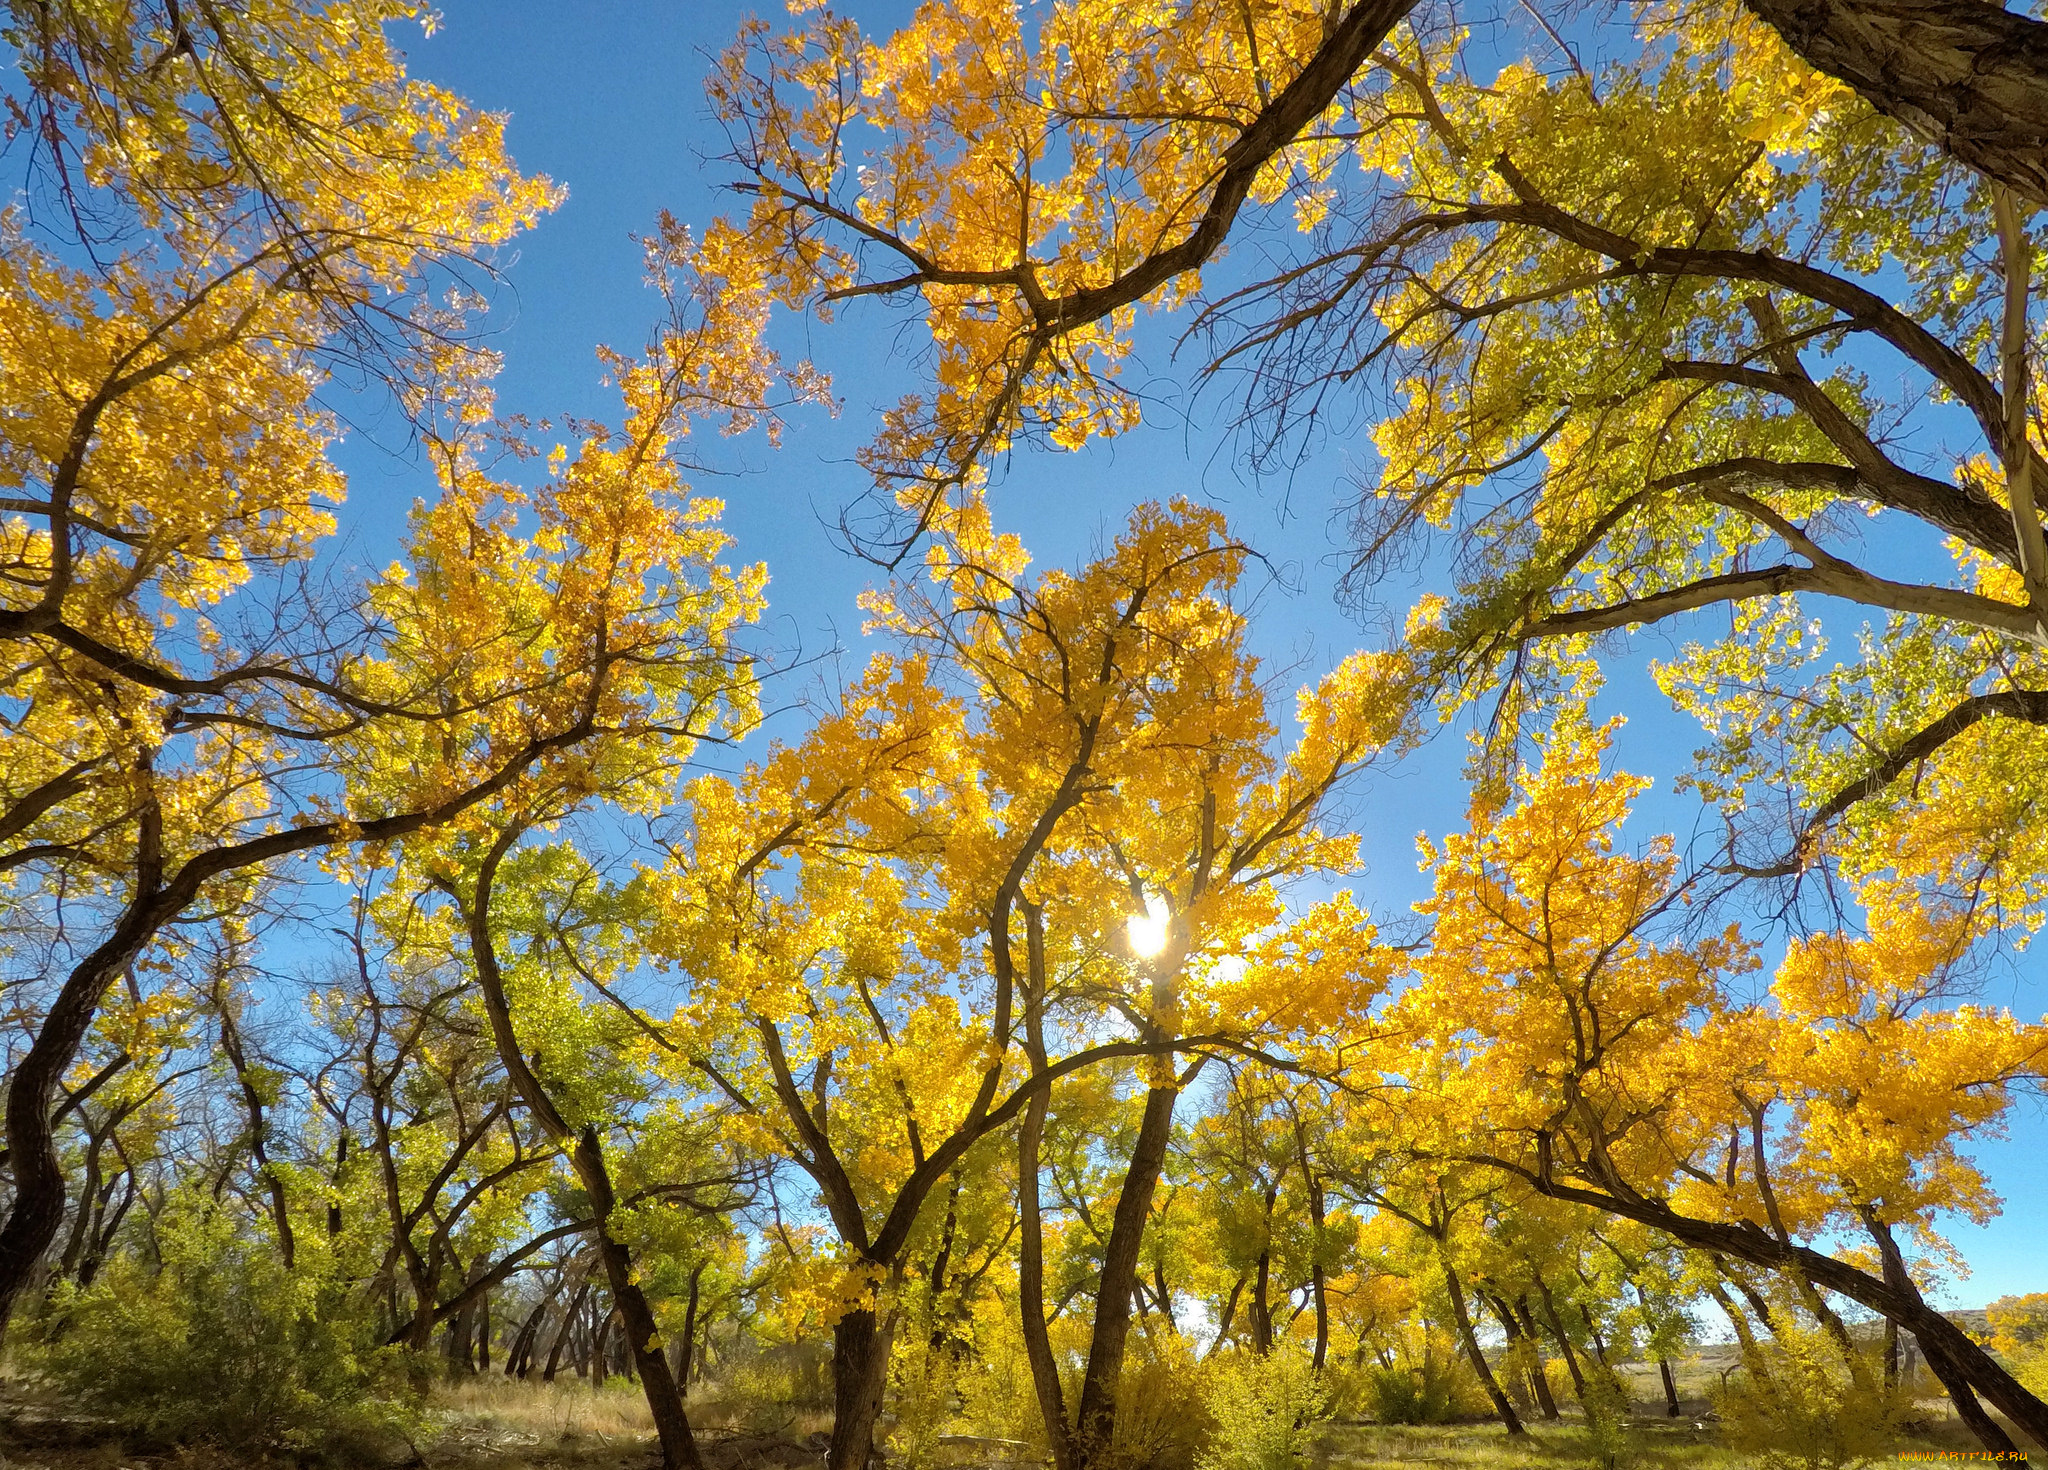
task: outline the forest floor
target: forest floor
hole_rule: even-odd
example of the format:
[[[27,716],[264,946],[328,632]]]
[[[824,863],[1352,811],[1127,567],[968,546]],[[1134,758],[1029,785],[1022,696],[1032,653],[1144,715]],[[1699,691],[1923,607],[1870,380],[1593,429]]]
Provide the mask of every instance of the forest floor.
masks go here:
[[[484,1381],[436,1393],[429,1428],[418,1440],[416,1458],[401,1451],[379,1469],[394,1470],[406,1462],[432,1470],[650,1470],[657,1462],[646,1406],[632,1383],[617,1379],[598,1389],[575,1381],[543,1387]],[[1341,1422],[1331,1425],[1315,1454],[1316,1470],[1572,1470],[1600,1463],[1581,1421],[1569,1416],[1559,1423],[1533,1422],[1528,1435],[1511,1441],[1496,1422],[1407,1427]],[[145,1450],[65,1413],[62,1405],[0,1392],[0,1470],[245,1470],[262,1462],[225,1450]],[[724,1409],[716,1401],[692,1403],[710,1470],[813,1470],[822,1464],[827,1417],[814,1412]],[[1701,1399],[1686,1399],[1680,1419],[1665,1417],[1659,1400],[1641,1397],[1617,1470],[1758,1470],[1759,1460],[1729,1448]],[[1893,1457],[1873,1463],[1902,1469],[1944,1452],[1960,1463],[1976,1442],[1931,1402],[1927,1427],[1900,1442]],[[961,1470],[1022,1470],[1033,1462],[999,1459],[988,1441],[957,1440],[942,1447],[940,1463]]]

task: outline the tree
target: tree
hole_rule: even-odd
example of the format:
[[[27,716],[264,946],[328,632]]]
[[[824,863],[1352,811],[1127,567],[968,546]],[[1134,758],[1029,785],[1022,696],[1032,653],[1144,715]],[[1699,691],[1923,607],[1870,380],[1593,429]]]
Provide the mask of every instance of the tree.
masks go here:
[[[1136,403],[1114,380],[1129,349],[1136,307],[1185,304],[1231,238],[1254,230],[1263,208],[1291,196],[1304,229],[1324,219],[1340,193],[1331,167],[1371,119],[1370,98],[1408,69],[1385,45],[1411,6],[1379,0],[1309,12],[1200,2],[1158,16],[1101,4],[1066,5],[1035,24],[1011,5],[929,6],[887,42],[865,45],[850,20],[823,13],[786,37],[750,24],[713,79],[711,91],[756,204],[745,223],[719,227],[714,255],[735,288],[825,316],[849,298],[917,296],[936,351],[930,392],[907,398],[871,446],[867,463],[913,514],[908,535],[929,526],[1017,435],[1043,435],[1065,447],[1133,425]],[[1759,3],[1751,8],[1805,58],[2004,185],[2042,202],[2041,143],[2048,119],[2048,27],[2019,14],[1961,4]],[[1686,30],[1708,36],[1730,19],[1726,8],[1688,12]]]
[[[2000,1012],[1938,1004],[1969,946],[1970,915],[1932,910],[1893,887],[1867,890],[1868,936],[1822,933],[1793,945],[1762,1004],[1736,1004],[1724,983],[1755,963],[1736,933],[1688,937],[1674,924],[1687,898],[1667,838],[1640,857],[1613,850],[1634,782],[1598,771],[1604,737],[1581,737],[1524,778],[1523,800],[1503,812],[1478,804],[1472,833],[1451,839],[1434,859],[1436,929],[1399,1008],[1415,1027],[1415,1061],[1392,1064],[1430,1083],[1432,1129],[1409,1135],[1422,1156],[1488,1165],[1545,1195],[1651,1227],[1690,1249],[1791,1274],[1807,1310],[1825,1325],[1833,1318],[1819,1292],[1840,1293],[1911,1330],[1963,1416],[1989,1449],[2012,1447],[1975,1398],[1980,1393],[2037,1441],[2048,1435],[2048,1409],[1944,1316],[1927,1306],[1899,1234],[1937,1254],[1936,1211],[1986,1209],[1985,1183],[1958,1147],[2009,1107],[2013,1085],[2037,1074],[2047,1037]],[[1870,1241],[1864,1252],[1826,1244],[1844,1230]]]
[[[492,427],[486,381],[493,359],[462,343],[475,293],[435,301],[447,265],[475,260],[548,207],[552,187],[517,175],[503,155],[500,122],[405,77],[383,28],[403,7],[369,2],[312,12],[290,5],[232,16],[203,36],[141,8],[107,19],[49,8],[27,102],[75,225],[73,248],[43,248],[11,214],[0,280],[6,413],[5,590],[0,615],[10,697],[20,703],[0,754],[0,868],[24,917],[66,904],[63,941],[49,949],[35,1036],[10,1075],[6,1125],[14,1192],[0,1238],[0,1318],[5,1315],[58,1230],[66,1195],[51,1131],[57,1091],[108,986],[131,966],[176,959],[175,922],[198,902],[232,911],[283,860],[393,841],[438,825],[542,772],[577,769],[579,748],[626,731],[652,738],[688,734],[693,710],[652,692],[730,685],[729,631],[754,605],[750,584],[717,568],[709,506],[684,504],[668,446],[704,395],[678,337],[644,366],[613,357],[630,406],[626,433],[595,429],[558,482],[528,493],[488,477],[491,454],[526,451]],[[355,589],[323,590],[311,559],[342,491],[315,385],[337,354],[392,375],[426,442],[437,493],[415,513],[403,560]],[[122,243],[101,252],[96,222]]]
[[[852,527],[871,547],[900,546],[976,495],[990,460],[1022,437],[1070,447],[1138,421],[1119,374],[1136,344],[1136,307],[1189,311],[1209,350],[1198,383],[1242,375],[1250,462],[1274,468],[1324,432],[1355,386],[1391,378],[1406,408],[1367,405],[1386,464],[1362,511],[1357,592],[1369,596],[1379,551],[1405,555],[1424,526],[1456,527],[1468,583],[1439,645],[1457,687],[1520,674],[1519,701],[1542,706],[1542,643],[1728,604],[1741,630],[1668,675],[1727,739],[1713,788],[1778,782],[1794,826],[1736,860],[1780,874],[1811,861],[1825,827],[1952,745],[1963,770],[2003,758],[2043,712],[2030,667],[2047,554],[2030,507],[2048,464],[2027,442],[2030,245],[2020,193],[2038,199],[2041,111],[2043,23],[1995,8],[1765,3],[1642,22],[1635,55],[1592,75],[1554,29],[1536,57],[1493,78],[1464,72],[1457,41],[1398,31],[1405,9],[1367,4],[1328,14],[1192,5],[1163,16],[1076,4],[1034,21],[1004,5],[930,10],[888,42],[865,46],[844,19],[819,17],[788,38],[750,27],[712,84],[755,204],[746,222],[720,225],[710,257],[765,322],[768,301],[823,315],[864,297],[914,302],[935,346],[927,383],[887,419],[866,461],[909,518]],[[1799,671],[1815,648],[1787,597],[1833,597],[1898,615],[1862,666],[1830,679]],[[1840,545],[1834,527],[1876,510],[1969,546],[1959,569],[1936,555],[1903,580]],[[1982,440],[1948,484],[1898,444],[1890,422],[1922,416],[1930,392],[1967,408]],[[1965,884],[1999,841],[2040,825],[2007,819],[2029,796],[1975,821],[1960,802],[1937,824],[1953,838],[1932,883]],[[1793,56],[1757,16],[1890,109],[1993,169],[1988,188]],[[1228,240],[1256,241],[1281,261],[1265,279],[1217,261]],[[1859,370],[1866,356],[1907,372],[1897,397],[1878,396]],[[1270,226],[1289,204],[1302,240],[1290,251]],[[1889,258],[1915,283],[1902,294],[1872,275]],[[2024,883],[2045,867],[2036,855],[2006,865]]]
[[[1351,845],[1314,825],[1337,785],[1398,738],[1406,707],[1399,663],[1360,655],[1302,697],[1303,737],[1282,758],[1231,596],[1245,559],[1213,511],[1143,505],[1113,547],[1087,568],[1029,578],[1015,540],[966,532],[933,558],[930,590],[903,584],[870,599],[870,612],[909,647],[905,659],[880,657],[809,736],[731,781],[708,777],[691,788],[690,828],[663,880],[672,917],[658,942],[691,983],[690,1002],[663,1034],[681,1062],[710,1074],[771,1145],[811,1177],[841,1247],[846,1272],[835,1334],[835,1468],[863,1463],[886,1383],[893,1304],[933,1195],[999,1129],[1020,1125],[1022,1327],[1049,1433],[1077,1466],[1108,1445],[1143,1238],[1190,1052],[1329,1017],[1370,989],[1372,972],[1339,973],[1369,945],[1342,946],[1352,909],[1331,905],[1270,942],[1304,947],[1330,933],[1328,994],[1277,1000],[1275,973],[1214,971],[1282,918],[1279,884],[1304,873],[1342,868]],[[1146,1101],[1105,1241],[1088,1366],[1071,1430],[1045,1331],[1038,1146],[1054,1088],[1084,1070],[1117,1059],[1141,1059]],[[1152,943],[1136,944],[1131,923],[1153,925]]]

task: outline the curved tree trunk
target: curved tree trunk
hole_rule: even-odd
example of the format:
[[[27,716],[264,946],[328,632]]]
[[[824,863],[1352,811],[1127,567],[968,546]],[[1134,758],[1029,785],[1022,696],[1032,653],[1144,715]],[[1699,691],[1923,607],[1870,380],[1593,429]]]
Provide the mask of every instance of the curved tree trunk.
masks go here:
[[[1658,1228],[1681,1244],[1770,1269],[1788,1269],[1812,1286],[1844,1296],[1892,1320],[1914,1335],[1943,1384],[1965,1383],[2040,1445],[2048,1448],[2048,1405],[2026,1388],[1970,1336],[1927,1303],[1896,1256],[1896,1246],[1886,1249],[1888,1227],[1871,1226],[1885,1264],[1883,1280],[1844,1260],[1769,1233],[1748,1222],[1734,1224],[1683,1215],[1662,1202],[1621,1186],[1611,1191],[1587,1189],[1557,1181],[1544,1166],[1528,1178],[1544,1195],[1587,1205]],[[1987,1449],[2003,1450],[2011,1444],[1988,1417],[1974,1427]],[[1968,1417],[1968,1411],[1958,1398],[1958,1411]]]
[[[669,1368],[652,1311],[640,1285],[627,1247],[608,1228],[618,1201],[595,1126],[572,1129],[519,1045],[505,993],[489,918],[491,889],[498,865],[519,834],[512,828],[501,835],[480,866],[473,902],[463,908],[478,985],[497,1051],[516,1090],[542,1128],[558,1142],[567,1145],[572,1167],[590,1202],[596,1254],[610,1288],[625,1343],[640,1380],[659,1439],[664,1470],[702,1470],[703,1464],[681,1395]]]

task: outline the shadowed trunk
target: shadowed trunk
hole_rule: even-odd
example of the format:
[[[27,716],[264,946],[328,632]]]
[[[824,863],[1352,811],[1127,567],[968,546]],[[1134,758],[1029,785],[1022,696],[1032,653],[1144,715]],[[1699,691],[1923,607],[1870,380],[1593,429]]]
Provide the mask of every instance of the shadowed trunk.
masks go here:
[[[1509,1435],[1520,1436],[1527,1432],[1497,1380],[1478,1343],[1469,1310],[1456,1272],[1447,1259],[1441,1263],[1454,1320],[1466,1355]]]
[[[1543,1304],[1544,1316],[1553,1338],[1558,1345],[1573,1385],[1575,1395],[1583,1407],[1586,1396],[1586,1381],[1573,1347],[1558,1315],[1551,1292],[1539,1276],[1537,1280],[1539,1296]]]
[[[1179,1086],[1170,1084],[1148,1090],[1136,1145],[1124,1179],[1106,1246],[1088,1358],[1084,1372],[1074,1438],[1073,1470],[1090,1470],[1108,1459],[1118,1412],[1116,1395],[1126,1353],[1132,1297],[1145,1227],[1155,1190],[1164,1165]]]
[[[826,1458],[827,1470],[863,1470],[873,1455],[873,1434],[882,1409],[887,1385],[894,1314],[880,1315],[871,1307],[863,1307],[843,1315],[833,1329],[834,1420]]]
[[[591,1283],[585,1276],[567,1306],[551,1345],[542,1376],[545,1383],[552,1383],[555,1379],[563,1354],[571,1343],[584,1302],[591,1289]]]

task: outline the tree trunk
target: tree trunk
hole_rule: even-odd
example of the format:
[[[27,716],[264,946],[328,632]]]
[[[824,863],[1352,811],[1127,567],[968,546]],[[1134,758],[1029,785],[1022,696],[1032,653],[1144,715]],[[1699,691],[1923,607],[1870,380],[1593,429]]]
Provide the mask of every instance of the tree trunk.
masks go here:
[[[1262,1249],[1256,1261],[1249,1307],[1252,1349],[1257,1356],[1266,1356],[1271,1352],[1273,1333],[1269,1301],[1270,1271],[1270,1249]]]
[[[554,1337],[543,1372],[543,1382],[550,1383],[554,1382],[562,1356],[572,1339],[584,1301],[592,1286],[587,1277],[580,1284],[566,1307],[559,1327]]]
[[[226,980],[216,982],[212,994],[220,1026],[221,1041],[241,1091],[248,1120],[249,1147],[256,1174],[264,1182],[281,1260],[288,1271],[295,1266],[296,1242],[282,1175],[272,1164],[268,1154],[266,1107],[260,1089],[252,1076]]]
[[[1133,1288],[1152,1199],[1165,1162],[1179,1086],[1155,1085],[1148,1091],[1136,1145],[1124,1178],[1105,1251],[1088,1359],[1084,1371],[1074,1437],[1073,1470],[1093,1470],[1108,1459],[1118,1411],[1116,1398],[1126,1352]]]
[[[450,1377],[465,1373],[474,1374],[475,1366],[470,1352],[473,1321],[473,1309],[466,1305],[451,1318],[445,1330],[443,1353]]]
[[[2048,25],[1983,0],[1745,0],[1746,5],[1811,65],[1851,86],[1865,101],[1963,163],[2040,204],[2048,204]]]
[[[329,1203],[327,1213],[327,1232],[330,1239],[338,1238],[344,1227],[343,1213],[339,1200],[339,1192],[345,1167],[347,1163],[349,1146],[349,1135],[346,1129],[340,1129],[337,1134],[335,1165],[330,1181],[337,1193]]]
[[[1519,1347],[1519,1334],[1511,1314],[1498,1296],[1487,1291],[1483,1285],[1475,1284],[1472,1293],[1478,1303],[1490,1309],[1503,1326],[1504,1350],[1498,1375],[1509,1399],[1519,1414],[1526,1418],[1535,1400]]]
[[[1537,1283],[1546,1322],[1565,1362],[1577,1398],[1583,1408],[1586,1395],[1586,1382],[1575,1351],[1564,1329],[1549,1289],[1539,1276]]]
[[[827,1470],[864,1470],[874,1453],[873,1437],[883,1404],[887,1383],[894,1323],[893,1313],[880,1316],[873,1307],[862,1307],[844,1314],[833,1328],[834,1420],[826,1458]]]
[[[598,1328],[590,1352],[592,1388],[601,1387],[608,1375],[609,1368],[610,1338],[613,1327],[619,1316],[618,1308],[615,1304],[606,1315]]]
[[[1656,1227],[1686,1246],[1770,1269],[1789,1270],[1811,1287],[1835,1292],[1892,1319],[1916,1336],[1932,1368],[1938,1350],[1961,1382],[1968,1384],[2041,1446],[2048,1449],[2048,1407],[1957,1326],[1928,1305],[1896,1257],[1896,1246],[1884,1250],[1889,1227],[1872,1226],[1886,1264],[1882,1280],[1846,1261],[1755,1228],[1684,1216],[1661,1202],[1619,1190],[1602,1193],[1560,1183],[1544,1172],[1532,1180],[1542,1194],[1587,1205]]]
[[[569,1145],[570,1161],[590,1201],[595,1245],[657,1431],[665,1470],[702,1470],[702,1462],[680,1391],[669,1371],[652,1311],[639,1285],[628,1249],[610,1233],[609,1223],[617,1201],[595,1125],[573,1131],[520,1047],[506,997],[490,924],[490,894],[498,866],[518,835],[509,829],[498,837],[480,865],[473,900],[463,913],[481,995],[497,1051],[511,1081],[537,1122],[558,1142]]]
[[[1220,1316],[1215,1344],[1211,1348],[1212,1352],[1223,1345],[1229,1338],[1238,1304],[1247,1281],[1247,1276],[1241,1274],[1234,1282]]]
[[[2003,1457],[2020,1458],[2015,1444],[2000,1425],[1983,1409],[1964,1372],[1948,1353],[1946,1344],[1921,1339],[1922,1351],[1936,1377],[1941,1381],[1960,1417],[1978,1439],[1983,1448]]]
[[[1454,1320],[1466,1355],[1509,1435],[1516,1436],[1524,1435],[1526,1430],[1493,1373],[1480,1347],[1458,1278],[1447,1258],[1441,1263]]]
[[[1667,1417],[1676,1418],[1681,1416],[1680,1401],[1672,1367],[1667,1357],[1661,1354],[1658,1359],[1658,1365],[1667,1407]]]
[[[101,997],[118,974],[133,961],[166,918],[151,874],[150,891],[132,900],[112,935],[68,974],[27,1051],[21,1055],[8,1087],[5,1111],[7,1160],[13,1176],[13,1200],[4,1225],[0,1225],[0,1343],[4,1340],[13,1305],[52,1243],[65,1215],[66,1193],[52,1118],[59,1083],[92,1025]],[[152,798],[143,811],[144,841],[153,849],[161,821]]]
[[[1062,1384],[1049,1339],[1044,1300],[1043,1225],[1040,1194],[1040,1150],[1044,1124],[1050,1104],[1050,1087],[1040,1086],[1030,1095],[1020,1124],[1018,1145],[1020,1232],[1019,1261],[1019,1302],[1021,1335],[1055,1470],[1073,1470],[1073,1449]],[[1026,1052],[1035,1076],[1046,1068],[1043,1034],[1044,965],[1042,915],[1038,905],[1026,903],[1027,977],[1024,994]]]
[[[679,1392],[686,1398],[693,1368],[700,1296],[700,1283],[706,1263],[700,1261],[691,1272],[678,1360],[675,1371]]]

